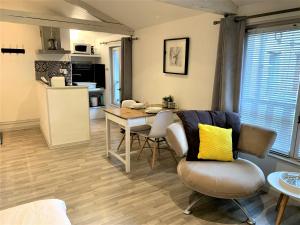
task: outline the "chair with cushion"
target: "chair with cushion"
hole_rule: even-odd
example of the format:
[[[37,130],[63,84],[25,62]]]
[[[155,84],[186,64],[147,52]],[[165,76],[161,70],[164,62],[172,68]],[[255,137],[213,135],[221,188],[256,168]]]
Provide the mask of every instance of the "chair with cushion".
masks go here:
[[[140,141],[139,137],[135,132],[146,130],[148,130],[152,127],[151,126],[146,124],[147,125],[143,125],[134,127],[131,128],[131,148],[133,144],[134,139],[135,140],[137,140],[140,147]],[[134,100],[123,100],[121,106],[123,108],[130,108],[137,102]],[[125,139],[125,130],[122,126],[120,131],[123,135],[122,134],[122,138],[117,148],[117,150],[119,150],[121,146]]]
[[[138,160],[140,156],[143,151],[146,147],[146,143],[148,146],[152,151],[152,155],[151,168],[154,168],[155,163],[157,155],[158,154],[160,149],[165,149],[170,150],[169,146],[166,140],[166,131],[168,126],[173,123],[173,112],[168,110],[164,111],[160,111],[155,117],[152,125],[150,130],[139,131],[135,133],[144,138],[145,140],[138,154],[137,158]],[[167,146],[167,148],[163,148],[159,146],[161,142],[164,142]],[[154,147],[152,148],[149,142],[150,141],[154,143]],[[175,160],[176,160],[174,154],[173,156],[173,151],[170,151]]]
[[[246,198],[256,194],[265,185],[265,177],[261,169],[253,163],[247,160],[238,157],[238,152],[241,152],[263,158],[274,142],[277,134],[273,131],[252,125],[240,124],[239,114],[227,112],[204,111],[189,110],[178,112],[178,115],[183,123],[174,123],[169,126],[167,130],[167,139],[172,149],[181,157],[188,156],[180,161],[177,167],[178,174],[182,182],[191,189],[197,192],[208,196],[225,199],[231,199],[243,212],[246,215],[248,224],[255,224],[255,220],[250,216],[246,209],[239,203],[237,199]],[[196,155],[199,151],[199,132],[198,123],[232,129],[232,142],[234,159],[232,162],[212,161],[199,160]],[[193,206],[202,198],[198,198],[189,205],[183,213],[190,214]]]

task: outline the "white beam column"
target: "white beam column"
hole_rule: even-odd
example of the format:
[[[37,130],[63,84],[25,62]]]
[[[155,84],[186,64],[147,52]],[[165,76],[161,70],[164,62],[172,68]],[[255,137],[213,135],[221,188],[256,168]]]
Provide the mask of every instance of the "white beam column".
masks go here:
[[[108,23],[103,22],[99,21],[92,21],[72,18],[59,16],[55,16],[28,12],[4,9],[0,9],[0,21],[1,21],[30,24],[34,25],[45,26],[59,27],[61,28],[72,29],[87,30],[91,31],[104,32],[116,34],[133,35],[134,31],[130,28],[124,27],[124,25]]]
[[[206,11],[210,12],[224,15],[225,14],[236,14],[238,9],[237,5],[236,5],[230,0],[158,0],[158,1],[187,8],[198,10]]]

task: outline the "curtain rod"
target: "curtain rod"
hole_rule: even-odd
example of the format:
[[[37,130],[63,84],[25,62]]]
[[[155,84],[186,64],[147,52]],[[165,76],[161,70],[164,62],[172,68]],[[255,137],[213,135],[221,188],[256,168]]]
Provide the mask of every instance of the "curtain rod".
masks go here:
[[[100,45],[105,45],[111,43],[118,42],[122,40],[120,39],[118,40],[116,40],[104,42],[100,42]],[[138,40],[138,38],[136,37],[133,37],[129,39],[133,40]]]
[[[292,8],[284,10],[270,12],[258,14],[253,15],[249,16],[236,16],[235,20],[236,22],[244,20],[256,18],[269,16],[274,15],[282,14],[287,13],[298,11],[300,11],[300,7],[296,8]],[[216,25],[220,23],[220,21],[214,21],[213,24]],[[225,16],[226,18],[226,15]]]

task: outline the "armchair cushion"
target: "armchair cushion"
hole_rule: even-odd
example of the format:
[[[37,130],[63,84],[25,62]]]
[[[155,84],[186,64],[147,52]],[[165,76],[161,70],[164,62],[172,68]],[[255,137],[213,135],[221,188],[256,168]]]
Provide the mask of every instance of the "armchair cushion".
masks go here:
[[[170,146],[175,152],[178,157],[182,157],[186,155],[188,150],[188,145],[186,136],[182,123],[178,122],[171,124],[167,129],[167,135],[166,137],[168,142]]]
[[[177,113],[178,116],[181,120],[184,127],[185,132],[188,144],[188,150],[186,160],[189,161],[199,161],[198,157],[200,140],[199,137],[199,132],[198,125],[199,123],[204,124],[216,126],[223,128],[232,128],[232,139],[233,155],[236,160],[237,156],[237,147],[239,138],[240,128],[240,119],[238,114],[230,112],[211,111],[189,110],[184,110]]]
[[[206,195],[218,198],[228,199],[249,197],[261,189],[265,183],[265,178],[263,173],[259,167],[250,161],[243,159],[238,159],[232,162],[208,161],[197,162],[193,161],[187,161],[182,158],[177,167],[177,171],[180,178],[185,185],[193,190]]]

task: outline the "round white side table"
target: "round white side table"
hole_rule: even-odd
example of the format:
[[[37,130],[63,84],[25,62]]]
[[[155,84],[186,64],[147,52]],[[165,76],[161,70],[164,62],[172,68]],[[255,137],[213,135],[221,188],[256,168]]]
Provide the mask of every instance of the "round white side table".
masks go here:
[[[277,203],[276,210],[278,211],[275,225],[280,225],[284,214],[285,208],[287,204],[290,197],[296,200],[300,201],[300,194],[288,191],[286,188],[281,185],[279,180],[282,172],[274,172],[270,174],[269,174],[267,178],[269,184],[277,191],[281,193]]]

